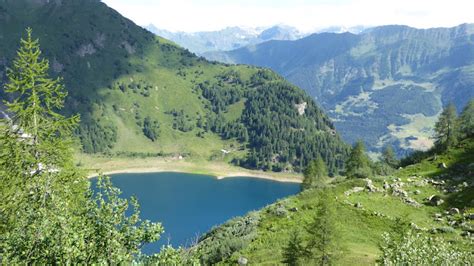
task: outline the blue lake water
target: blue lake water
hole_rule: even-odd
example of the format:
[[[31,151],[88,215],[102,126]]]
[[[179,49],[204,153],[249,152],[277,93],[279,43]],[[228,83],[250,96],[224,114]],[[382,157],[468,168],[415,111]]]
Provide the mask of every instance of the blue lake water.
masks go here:
[[[246,177],[235,177],[219,180],[211,176],[169,172],[157,173],[116,174],[111,176],[112,183],[122,190],[124,197],[136,196],[140,202],[142,219],[162,222],[165,232],[157,242],[144,246],[143,251],[148,254],[157,252],[162,245],[169,243],[176,247],[189,245],[197,236],[209,230],[215,225],[221,224],[230,218],[243,215],[250,211],[255,210],[274,202],[278,199],[298,193],[301,185],[294,183],[285,183],[268,180]]]

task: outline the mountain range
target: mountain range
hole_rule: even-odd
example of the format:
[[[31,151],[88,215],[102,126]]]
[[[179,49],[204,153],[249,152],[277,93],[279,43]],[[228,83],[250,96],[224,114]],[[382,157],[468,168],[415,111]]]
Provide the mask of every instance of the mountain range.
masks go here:
[[[49,59],[51,75],[63,77],[68,94],[65,106],[65,114],[81,114],[81,123],[76,132],[84,153],[103,153],[113,156],[169,156],[200,160],[222,160],[250,168],[280,171],[300,171],[311,160],[319,156],[323,157],[332,173],[341,169],[348,149],[335,131],[331,121],[303,90],[289,83],[272,71],[248,66],[232,66],[208,61],[138,26],[98,0],[0,0],[0,73],[2,86],[7,80],[6,71],[16,53],[21,37],[25,35],[25,28],[33,27],[33,37],[38,38],[43,52],[42,57]],[[0,97],[5,100],[9,99],[1,90]]]
[[[172,41],[194,53],[201,55],[205,54],[207,52],[232,50],[246,46],[260,43],[271,40],[296,40],[306,35],[296,29],[296,28],[284,25],[277,25],[270,27],[247,28],[243,27],[228,27],[218,31],[186,32],[173,32],[158,28],[152,24],[145,27],[145,28],[157,35]]]
[[[432,128],[437,116],[444,105],[453,102],[459,110],[474,96],[474,24],[463,24],[456,27],[448,28],[417,29],[399,25],[383,26],[367,29],[359,34],[345,33],[326,33],[314,34],[295,41],[271,41],[226,52],[207,53],[207,58],[228,63],[247,64],[271,68],[296,85],[304,89],[327,111],[346,141],[353,142],[358,139],[363,139],[372,151],[378,151],[385,146],[391,144],[396,146],[400,155],[412,150],[427,149],[432,145]]]

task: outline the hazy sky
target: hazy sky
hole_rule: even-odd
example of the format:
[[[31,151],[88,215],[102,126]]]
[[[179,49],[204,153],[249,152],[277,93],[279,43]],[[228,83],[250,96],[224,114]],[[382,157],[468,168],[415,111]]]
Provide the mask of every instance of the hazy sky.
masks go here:
[[[403,24],[421,28],[445,26],[452,26],[467,22],[474,23],[474,0],[315,0],[102,0],[107,4],[140,25],[147,25],[151,23],[160,28],[175,31],[187,31],[187,32],[222,29],[228,26],[242,26],[251,27],[284,24],[294,26],[304,31],[308,31],[329,26],[352,26],[359,25],[372,26],[390,24]]]

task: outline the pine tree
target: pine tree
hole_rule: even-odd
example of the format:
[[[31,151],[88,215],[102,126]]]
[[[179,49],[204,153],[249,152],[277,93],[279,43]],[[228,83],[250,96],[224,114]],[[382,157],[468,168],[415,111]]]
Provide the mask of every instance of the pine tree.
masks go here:
[[[317,159],[310,162],[304,172],[304,176],[303,187],[305,189],[312,187],[312,186],[324,184],[325,179],[328,177],[328,173],[326,165],[320,156],[318,156]]]
[[[439,149],[444,150],[451,147],[457,143],[458,131],[457,117],[455,105],[451,103],[446,107],[443,110],[438,120],[435,125],[435,144]]]
[[[471,99],[465,107],[462,112],[459,118],[460,132],[464,138],[470,137],[474,137],[474,99]]]
[[[395,168],[398,164],[399,163],[398,159],[397,159],[392,147],[390,146],[386,146],[382,153],[382,161],[386,164],[393,168]]]
[[[337,250],[337,235],[336,228],[334,224],[333,205],[333,201],[330,194],[325,191],[320,192],[317,207],[317,211],[312,222],[305,228],[309,236],[309,239],[307,247],[307,256],[318,265],[328,265],[333,264],[336,258],[335,254]]]
[[[89,188],[88,181],[81,172],[74,166],[72,156],[72,131],[79,121],[77,116],[67,118],[56,112],[62,107],[66,94],[59,80],[48,78],[48,61],[40,58],[41,53],[38,40],[32,40],[32,30],[27,29],[27,38],[23,40],[12,68],[7,71],[8,81],[4,90],[12,95],[12,102],[5,102],[12,120],[0,120],[0,209],[1,213],[0,230],[2,237],[0,244],[2,264],[112,264],[131,263],[140,252],[140,247],[145,243],[156,241],[163,230],[160,224],[140,220],[137,200],[119,199],[120,191],[112,186],[109,180],[100,178],[97,183],[101,192],[94,194]],[[125,214],[131,202],[133,208],[131,216]]]
[[[351,178],[364,178],[369,177],[373,174],[370,168],[370,161],[368,157],[365,152],[365,147],[362,141],[358,140],[352,149],[348,159],[346,162],[346,175]]]
[[[300,262],[305,254],[305,248],[302,243],[302,239],[298,231],[294,230],[291,234],[287,246],[284,247],[282,252],[283,256],[282,264],[283,263],[284,263],[291,266],[295,266],[300,265]]]

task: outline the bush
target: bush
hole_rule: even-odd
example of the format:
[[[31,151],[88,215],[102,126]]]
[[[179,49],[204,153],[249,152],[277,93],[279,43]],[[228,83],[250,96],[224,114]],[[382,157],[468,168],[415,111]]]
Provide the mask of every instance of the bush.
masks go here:
[[[384,233],[382,236],[383,242],[381,246],[382,254],[378,261],[385,265],[466,265],[473,261],[474,259],[473,255],[469,252],[461,250],[440,238],[429,236],[422,233],[417,233],[412,229],[410,229],[405,231],[403,235]]]

